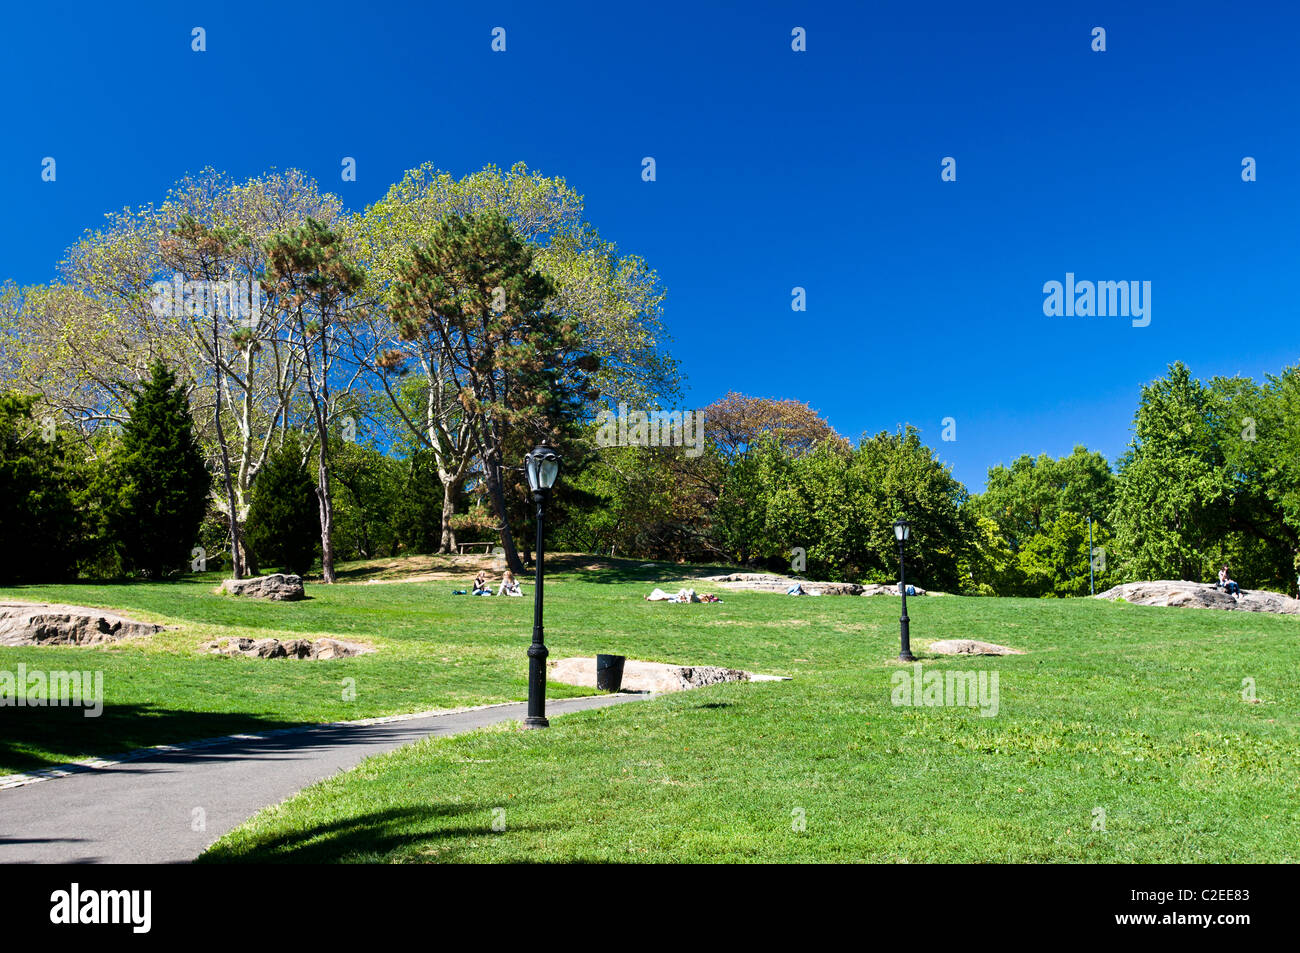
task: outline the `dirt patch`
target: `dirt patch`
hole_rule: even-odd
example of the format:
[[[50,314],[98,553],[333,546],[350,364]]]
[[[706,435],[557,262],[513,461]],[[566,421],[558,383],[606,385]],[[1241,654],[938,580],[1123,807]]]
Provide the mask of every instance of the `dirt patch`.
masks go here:
[[[737,682],[790,680],[786,677],[759,674],[718,666],[694,666],[627,660],[623,667],[622,690],[633,692],[676,692],[724,682]],[[552,680],[566,684],[590,688],[596,688],[596,659],[592,657],[571,657],[554,662],[548,677]]]
[[[996,644],[967,639],[956,639],[935,641],[926,646],[926,651],[942,655],[1013,655],[1026,654],[1021,650]]]
[[[117,642],[129,638],[155,635],[164,629],[162,625],[135,620],[105,609],[58,604],[15,602],[0,603],[0,646],[23,646],[92,645]]]
[[[372,561],[359,566],[350,567],[338,573],[338,582],[347,584],[375,584],[440,581],[469,581],[480,570],[491,573],[504,570],[505,565],[503,557],[479,554],[432,555],[401,557]]]

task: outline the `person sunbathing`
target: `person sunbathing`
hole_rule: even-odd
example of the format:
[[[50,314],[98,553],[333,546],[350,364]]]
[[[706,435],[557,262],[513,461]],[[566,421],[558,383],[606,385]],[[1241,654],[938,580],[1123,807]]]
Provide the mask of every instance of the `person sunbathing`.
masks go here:
[[[492,595],[491,588],[487,586],[486,579],[486,573],[480,570],[475,577],[473,585],[473,590],[472,594],[478,596],[488,596]]]
[[[498,596],[522,596],[523,594],[519,584],[510,570],[506,570],[503,577],[497,593]]]

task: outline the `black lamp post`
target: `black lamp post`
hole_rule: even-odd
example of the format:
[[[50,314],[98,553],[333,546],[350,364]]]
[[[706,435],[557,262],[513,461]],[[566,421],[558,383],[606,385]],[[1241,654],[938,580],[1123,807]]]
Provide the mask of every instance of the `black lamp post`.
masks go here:
[[[900,661],[910,662],[916,660],[910,650],[910,622],[907,612],[905,574],[903,544],[910,538],[910,525],[906,520],[899,518],[894,524],[894,533],[899,546],[900,576],[899,584],[902,608],[900,619],[900,627],[901,649],[899,657]]]
[[[544,728],[550,725],[545,716],[545,684],[546,674],[545,661],[548,654],[543,637],[543,575],[544,545],[543,532],[545,503],[558,476],[560,461],[554,450],[545,446],[538,446],[525,456],[525,469],[536,510],[535,585],[534,625],[531,645],[528,650],[529,666],[527,715],[523,724],[526,729]]]

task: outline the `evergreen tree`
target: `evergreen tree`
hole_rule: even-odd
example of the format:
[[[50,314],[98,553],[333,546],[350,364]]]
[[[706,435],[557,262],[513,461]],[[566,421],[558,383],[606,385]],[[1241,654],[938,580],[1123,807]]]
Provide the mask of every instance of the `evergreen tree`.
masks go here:
[[[109,523],[127,565],[150,578],[160,578],[186,566],[208,504],[211,480],[196,438],[186,397],[174,374],[158,361],[152,366],[150,379],[134,389],[134,400],[129,420],[123,427],[117,457],[120,482]]]
[[[80,545],[80,523],[76,511],[77,479],[61,434],[56,433],[49,421],[33,421],[32,410],[35,398],[16,394],[0,394],[0,583],[54,581],[72,577]]]
[[[320,531],[316,486],[303,461],[301,449],[296,442],[290,442],[270,456],[256,478],[253,497],[246,522],[246,541],[263,565],[275,565],[292,573],[303,575],[311,569],[319,549]]]

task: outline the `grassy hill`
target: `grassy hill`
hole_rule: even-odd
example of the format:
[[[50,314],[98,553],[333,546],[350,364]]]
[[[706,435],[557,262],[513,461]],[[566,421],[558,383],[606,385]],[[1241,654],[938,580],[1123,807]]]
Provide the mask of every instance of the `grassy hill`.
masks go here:
[[[573,560],[548,579],[547,639],[553,658],[610,650],[641,659],[727,665],[794,677],[788,682],[723,685],[555,719],[549,731],[524,732],[510,725],[420,744],[374,759],[266,811],[213,846],[205,860],[366,861],[1300,861],[1299,619],[1254,614],[1153,608],[1086,600],[926,598],[908,601],[923,671],[996,671],[1000,696],[995,717],[968,707],[913,707],[890,704],[898,649],[897,601],[892,598],[802,597],[722,591],[723,604],[678,606],[644,602],[648,588],[680,579],[682,567]],[[105,671],[106,711],[99,720],[69,710],[0,709],[0,765],[11,771],[76,755],[265,727],[524,698],[532,601],[452,596],[452,579],[366,584],[359,580],[402,576],[403,567],[348,567],[355,585],[310,586],[311,601],[287,605],[245,602],[212,594],[215,578],[160,585],[46,587],[2,590],[0,596],[106,605],[181,626],[148,642],[106,649],[0,649],[0,666],[99,667]],[[375,654],[328,663],[204,657],[195,648],[210,637],[241,634],[333,635],[374,644]],[[1024,649],[1026,655],[991,658],[927,658],[924,645],[940,638],[976,638]],[[357,700],[341,701],[342,678],[356,678]],[[1257,702],[1242,698],[1245,678],[1255,680]],[[551,684],[551,697],[582,691]]]

